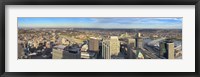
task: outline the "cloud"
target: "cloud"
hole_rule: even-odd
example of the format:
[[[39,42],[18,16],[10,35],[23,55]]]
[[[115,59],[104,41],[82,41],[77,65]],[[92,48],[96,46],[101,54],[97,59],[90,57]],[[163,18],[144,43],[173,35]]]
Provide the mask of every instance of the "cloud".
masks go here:
[[[95,18],[94,17],[95,21],[94,23],[107,24],[111,23],[114,24],[132,24],[132,22],[130,18]]]
[[[149,24],[153,23],[156,24],[161,23],[165,24],[170,23],[182,23],[182,18],[94,18],[95,22],[95,23],[106,24],[110,23],[115,24],[128,24],[126,25],[131,24],[145,24],[143,23],[147,24],[149,23]]]

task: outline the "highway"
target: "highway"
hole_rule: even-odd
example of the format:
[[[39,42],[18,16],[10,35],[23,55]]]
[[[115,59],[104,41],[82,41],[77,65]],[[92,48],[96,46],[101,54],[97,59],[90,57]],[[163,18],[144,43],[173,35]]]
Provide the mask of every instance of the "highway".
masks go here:
[[[146,44],[144,44],[143,48],[144,46],[144,50],[145,49],[157,56],[159,56],[159,51],[156,50],[150,47]]]
[[[159,59],[158,55],[160,54],[158,52],[160,51],[156,51],[155,53],[155,50],[148,46],[147,45],[148,42],[143,42],[143,48],[141,48],[141,53],[143,53],[143,54],[148,56],[149,57],[153,59]],[[156,54],[156,52],[157,52],[157,53]]]
[[[158,59],[160,58],[156,56],[155,53],[149,51],[143,48],[141,48],[140,51],[143,55],[145,59],[151,58],[152,59]],[[135,51],[133,50],[135,49],[131,48],[132,51]],[[134,52],[135,55],[137,52]]]
[[[141,52],[142,54],[147,56],[152,59],[159,59],[159,57],[155,55],[155,53],[149,51],[143,48],[142,47]]]
[[[159,57],[159,51],[153,48],[148,46],[147,43],[149,42],[144,42],[143,44],[143,48],[146,48],[144,49],[151,53],[155,56],[157,56],[154,58],[158,57],[156,58],[166,59],[163,57]]]

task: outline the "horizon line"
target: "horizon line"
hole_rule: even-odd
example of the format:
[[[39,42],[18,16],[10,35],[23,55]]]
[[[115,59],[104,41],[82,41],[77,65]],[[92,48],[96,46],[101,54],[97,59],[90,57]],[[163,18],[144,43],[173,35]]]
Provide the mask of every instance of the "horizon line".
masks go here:
[[[79,27],[81,28],[73,27],[17,27],[19,28],[23,29],[21,28],[31,29],[29,28],[38,29],[46,29],[44,28],[49,29],[64,29],[64,28],[68,29],[72,28],[70,29],[183,29],[181,28],[87,28]]]

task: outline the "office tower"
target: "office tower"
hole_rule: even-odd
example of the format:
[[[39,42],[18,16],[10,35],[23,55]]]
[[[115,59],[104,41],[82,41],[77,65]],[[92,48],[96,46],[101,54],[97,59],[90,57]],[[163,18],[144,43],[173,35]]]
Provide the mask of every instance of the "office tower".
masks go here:
[[[89,51],[91,51],[98,52],[99,50],[99,39],[92,37],[89,39],[89,44],[88,45]]]
[[[173,41],[169,40],[164,41],[160,42],[160,51],[159,55],[160,57],[164,57],[168,59],[174,59],[174,45]]]
[[[62,45],[57,45],[59,46],[55,46],[53,47],[52,56],[53,59],[62,59],[63,57],[63,49],[66,47]]]
[[[120,41],[119,41],[117,36],[111,36],[109,40],[103,40],[102,43],[102,58],[106,59],[110,59],[112,55],[113,56],[118,56],[118,55],[120,51]]]
[[[159,57],[164,57],[164,53],[166,53],[165,42],[164,41],[159,43],[160,48]]]
[[[99,43],[99,51],[97,55],[97,59],[102,59],[102,40],[100,40]]]
[[[23,44],[18,43],[18,59],[21,59],[24,55],[24,53],[23,46],[24,48]]]
[[[141,38],[141,34],[139,33],[137,33],[136,38],[136,48],[142,48],[143,46],[143,39]]]
[[[112,56],[117,56],[119,54],[120,50],[120,41],[119,41],[117,36],[111,36],[110,39],[110,48],[111,56],[114,55]]]
[[[168,59],[174,59],[174,43],[167,43],[167,47],[168,55]]]
[[[110,50],[110,43],[109,45],[110,41],[108,40],[103,40],[102,43],[102,58],[105,59],[111,59]]]
[[[135,58],[135,56],[134,52],[136,51],[135,48],[136,44],[135,46],[135,39],[128,39],[127,43],[128,41],[127,45],[128,51],[127,55],[128,53],[128,58],[131,59]]]

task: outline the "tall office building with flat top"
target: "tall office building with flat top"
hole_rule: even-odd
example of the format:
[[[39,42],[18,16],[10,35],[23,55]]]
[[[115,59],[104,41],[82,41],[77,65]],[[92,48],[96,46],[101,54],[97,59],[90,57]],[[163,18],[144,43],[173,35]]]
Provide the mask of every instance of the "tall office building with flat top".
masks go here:
[[[118,55],[120,51],[120,41],[119,41],[117,36],[111,36],[109,40],[103,40],[102,43],[102,58],[107,59],[111,59],[111,56],[118,56]]]
[[[160,44],[160,50],[159,55],[160,57],[164,57],[168,59],[174,59],[174,43],[170,40],[165,40],[167,41],[160,42],[159,46]]]
[[[57,45],[59,46],[54,46],[53,48],[52,55],[52,59],[62,59],[63,57],[63,49],[66,47],[63,45]]]
[[[110,41],[108,40],[103,40],[102,43],[102,58],[105,59],[111,59],[110,50],[110,43],[109,45]]]
[[[97,52],[99,51],[99,39],[95,38],[96,37],[91,37],[89,40],[88,48],[90,48],[87,50]]]
[[[164,41],[159,43],[160,48],[159,57],[164,57],[164,53],[166,53],[165,42]]]
[[[139,33],[137,33],[136,38],[136,48],[142,48],[143,46],[143,39],[141,38],[141,34]]]
[[[110,48],[111,56],[114,55],[112,56],[117,56],[119,54],[120,50],[120,42],[117,36],[111,36],[110,39]]]
[[[167,43],[167,47],[168,55],[168,59],[174,59],[174,43]]]
[[[135,39],[127,39],[128,41],[127,40],[128,45],[127,43],[128,51],[127,55],[128,53],[128,58],[131,59],[135,58],[134,50],[135,52],[136,50],[135,51],[136,42],[135,44]]]

